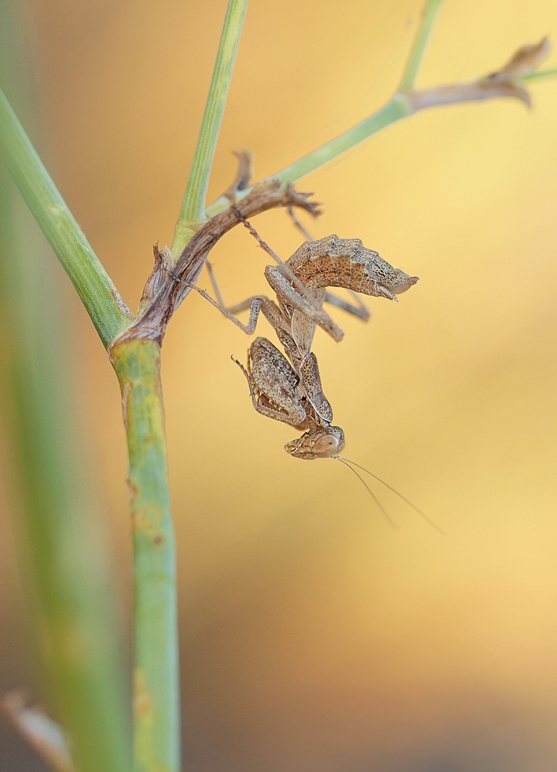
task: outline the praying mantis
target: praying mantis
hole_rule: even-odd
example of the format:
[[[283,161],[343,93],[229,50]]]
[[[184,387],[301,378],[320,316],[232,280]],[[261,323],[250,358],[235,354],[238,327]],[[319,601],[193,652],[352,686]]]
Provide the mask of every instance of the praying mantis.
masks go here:
[[[262,415],[288,424],[304,432],[302,436],[285,444],[285,450],[294,457],[306,460],[332,458],[343,462],[358,476],[389,522],[395,525],[375,495],[354,467],[366,472],[386,486],[417,512],[441,534],[445,533],[408,499],[367,469],[339,455],[345,444],[344,432],[340,427],[332,425],[333,414],[331,405],[324,395],[316,355],[310,350],[317,325],[338,341],[342,339],[343,333],[323,309],[323,303],[328,302],[367,320],[370,313],[327,293],[326,287],[342,287],[352,291],[393,300],[416,284],[419,279],[394,268],[375,252],[364,247],[360,239],[339,239],[335,234],[319,240],[304,242],[284,264],[262,240],[246,219],[236,209],[236,214],[278,265],[265,267],[265,277],[276,295],[278,304],[265,295],[252,296],[238,305],[226,308],[209,264],[207,265],[218,300],[214,300],[207,292],[191,284],[194,289],[249,335],[254,333],[260,312],[270,322],[285,350],[288,360],[268,338],[256,337],[248,351],[247,370],[237,359],[232,358],[242,371],[248,383],[253,406]],[[235,314],[250,308],[250,316],[247,326],[238,320]]]
[[[247,370],[235,359],[247,379],[254,408],[261,414],[306,431],[302,437],[285,444],[286,451],[295,457],[310,460],[335,456],[344,448],[344,434],[341,428],[332,426],[332,409],[322,390],[317,359],[311,348],[317,325],[339,342],[344,334],[322,307],[328,301],[365,319],[370,315],[327,293],[326,287],[341,287],[364,294],[394,300],[418,281],[401,270],[394,268],[374,251],[364,247],[360,239],[340,239],[334,234],[319,240],[304,242],[286,262],[281,261],[263,241],[249,223],[233,205],[233,210],[264,248],[279,264],[265,267],[265,277],[276,295],[278,304],[265,295],[253,296],[232,307],[225,306],[209,265],[209,272],[218,301],[196,286],[191,286],[245,332],[253,335],[261,312],[274,329],[290,361],[266,338],[259,337],[250,345]],[[243,324],[235,315],[250,308],[248,325]]]

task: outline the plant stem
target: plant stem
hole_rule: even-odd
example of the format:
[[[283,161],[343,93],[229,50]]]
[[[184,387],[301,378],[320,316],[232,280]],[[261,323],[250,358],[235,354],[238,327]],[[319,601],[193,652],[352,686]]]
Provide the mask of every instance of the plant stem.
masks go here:
[[[210,173],[219,131],[227,97],[248,0],[229,0],[228,6],[197,145],[179,218],[176,226],[172,252],[178,256],[195,231],[197,223],[202,223],[205,219],[205,201]]]
[[[557,75],[557,69],[550,70],[530,73],[522,78],[524,81],[554,77]]]
[[[136,772],[178,772],[180,765],[179,670],[177,632],[176,574],[174,535],[170,509],[162,395],[159,372],[160,362],[160,346],[156,341],[132,339],[115,345],[110,353],[121,386],[130,462],[128,482],[130,492],[134,554],[134,617],[135,639],[134,674],[134,768]]]
[[[0,162],[0,280],[2,347],[0,384],[6,417],[5,426],[12,434],[11,462],[6,481],[15,494],[16,532],[25,600],[30,605],[28,617],[32,647],[43,678],[38,696],[49,711],[54,711],[71,743],[71,756],[79,772],[129,772],[131,759],[130,681],[125,653],[122,611],[105,519],[86,468],[89,459],[77,435],[81,417],[75,396],[74,361],[81,353],[72,329],[71,313],[49,250],[4,164]],[[0,4],[0,67],[6,87],[12,90],[30,122],[38,123],[37,96],[32,90],[30,68],[32,45],[19,3],[15,0]],[[42,185],[33,173],[34,150],[26,161],[29,146],[18,152],[18,145],[26,140],[18,125],[13,126],[16,136],[6,154],[15,166],[22,165],[20,182],[25,186]],[[37,207],[59,205],[51,196],[43,197],[31,190]],[[0,132],[6,129],[4,99],[0,104]],[[10,143],[9,135],[0,137],[0,147]]]
[[[406,91],[412,88],[422,59],[429,40],[434,20],[437,12],[443,0],[428,0],[428,1],[423,13],[421,23],[404,73],[401,82],[399,91]]]
[[[61,196],[1,90],[0,91],[0,152],[4,157],[8,168],[30,210],[73,283],[105,347],[109,345],[112,340],[133,318]]]
[[[123,652],[121,618],[102,515],[97,510],[84,467],[86,460],[74,434],[80,419],[70,387],[72,380],[67,346],[68,322],[57,279],[51,270],[50,255],[44,255],[45,245],[6,170],[0,177],[0,207],[4,214],[0,226],[0,292],[2,299],[3,354],[0,360],[2,395],[13,436],[13,464],[9,482],[17,488],[17,533],[21,538],[22,579],[30,607],[29,619],[45,682],[41,696],[50,710],[54,710],[71,740],[72,757],[79,772],[128,772],[131,758],[128,668]]]

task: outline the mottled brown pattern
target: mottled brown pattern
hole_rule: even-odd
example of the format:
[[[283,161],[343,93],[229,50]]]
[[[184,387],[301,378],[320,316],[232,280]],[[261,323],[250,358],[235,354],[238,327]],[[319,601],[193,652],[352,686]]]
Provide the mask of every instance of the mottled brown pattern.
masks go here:
[[[298,425],[306,420],[306,413],[296,392],[299,381],[298,377],[286,359],[281,353],[271,342],[259,336],[251,345],[248,357],[248,367],[255,393],[260,397],[264,397],[268,405],[283,411],[291,424]]]
[[[307,288],[342,287],[373,296],[382,296],[395,299],[394,295],[403,293],[418,281],[418,277],[411,277],[399,269],[394,268],[374,251],[364,247],[360,239],[340,239],[334,234],[317,241],[305,242],[286,263]]]
[[[247,370],[235,359],[247,380],[253,405],[256,411],[265,416],[288,424],[300,430],[307,430],[301,437],[288,443],[284,448],[294,457],[310,460],[335,456],[344,446],[344,435],[342,429],[329,425],[332,418],[332,408],[323,393],[316,356],[312,353],[304,359],[300,367],[300,377],[279,350],[267,339],[258,336],[248,351],[248,366]]]
[[[305,357],[300,366],[300,376],[301,384],[308,398],[315,410],[322,419],[329,423],[333,420],[333,414],[332,407],[323,393],[316,355],[312,352]]]

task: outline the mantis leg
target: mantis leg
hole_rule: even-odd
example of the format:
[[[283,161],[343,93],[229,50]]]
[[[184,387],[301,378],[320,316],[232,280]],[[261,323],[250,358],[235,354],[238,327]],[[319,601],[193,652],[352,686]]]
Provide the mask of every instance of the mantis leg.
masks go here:
[[[333,321],[329,316],[318,304],[314,305],[306,300],[291,284],[281,271],[273,266],[267,266],[265,270],[265,276],[270,285],[277,295],[279,302],[290,306],[320,326],[338,342],[343,338],[343,332]]]
[[[219,310],[227,318],[243,330],[246,334],[250,335],[254,333],[259,315],[263,305],[267,303],[273,303],[269,299],[264,296],[254,296],[246,301],[246,308],[250,307],[250,317],[246,326],[235,316],[233,312],[217,301],[212,298],[206,291],[192,284],[188,285],[197,292]]]
[[[206,265],[218,303],[205,292],[196,287],[195,289],[232,321],[248,334],[253,334],[260,310],[276,331],[289,332],[289,327],[276,304],[266,296],[252,296],[234,306],[226,307],[210,263],[206,260]],[[237,314],[250,308],[250,318],[247,325],[243,325],[236,317]]]
[[[357,306],[353,305],[333,294],[329,292],[326,293],[325,298],[325,302],[335,306],[367,322],[371,318],[371,313],[365,305],[360,299],[356,292],[349,290],[350,293],[357,304]]]

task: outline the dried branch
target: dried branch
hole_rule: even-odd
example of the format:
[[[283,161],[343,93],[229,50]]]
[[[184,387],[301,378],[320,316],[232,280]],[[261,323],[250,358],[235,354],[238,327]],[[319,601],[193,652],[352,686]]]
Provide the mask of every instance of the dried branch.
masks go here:
[[[195,284],[210,251],[224,235],[241,221],[233,209],[227,208],[203,225],[186,246],[170,273],[171,253],[166,249],[155,252],[155,266],[143,294],[143,309],[137,320],[115,341],[114,345],[133,339],[152,339],[161,343],[168,324],[174,312],[192,289],[186,284]],[[268,180],[257,185],[236,206],[243,218],[252,217],[264,211],[281,207],[300,207],[316,217],[318,213],[317,204],[308,201],[310,194],[298,193],[290,183],[284,186],[277,180]]]
[[[548,38],[544,37],[539,43],[531,45],[525,45],[514,54],[506,65],[499,70],[482,78],[468,83],[447,85],[425,90],[409,90],[401,93],[409,102],[414,111],[431,107],[470,101],[481,101],[497,97],[510,97],[518,99],[529,107],[531,106],[531,96],[523,84],[523,79],[533,73],[542,61],[546,59],[550,52],[550,46]]]

